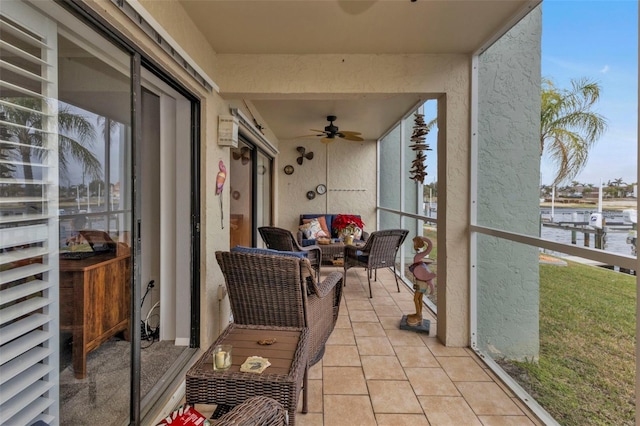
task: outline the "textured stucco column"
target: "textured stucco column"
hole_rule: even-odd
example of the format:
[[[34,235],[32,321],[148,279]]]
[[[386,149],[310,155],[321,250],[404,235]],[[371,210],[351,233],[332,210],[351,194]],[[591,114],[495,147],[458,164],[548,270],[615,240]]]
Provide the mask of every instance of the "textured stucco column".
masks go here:
[[[540,162],[539,145],[540,123],[540,87],[541,11],[539,6],[480,56],[478,63],[478,168],[477,219],[478,225],[534,236],[539,236],[539,196]],[[539,265],[537,248],[479,234],[477,241],[477,338],[478,348],[497,358],[524,359],[537,359],[539,347]]]
[[[439,99],[438,110],[439,127],[438,144],[439,161],[438,176],[438,295],[437,336],[447,346],[463,347],[470,345],[469,231],[468,233],[469,215],[470,150],[468,121],[469,122],[468,98],[464,96],[465,92],[451,92]],[[470,88],[468,80],[461,79],[457,84],[466,91]]]

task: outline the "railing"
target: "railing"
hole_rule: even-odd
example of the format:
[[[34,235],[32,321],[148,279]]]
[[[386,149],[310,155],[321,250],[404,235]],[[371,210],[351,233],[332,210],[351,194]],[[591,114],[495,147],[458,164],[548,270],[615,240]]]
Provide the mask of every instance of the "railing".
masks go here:
[[[400,251],[399,260],[396,266],[402,280],[407,287],[413,288],[414,283],[414,279],[413,275],[408,268],[413,262],[413,257],[415,253],[413,249],[412,237],[418,235],[417,229],[421,230],[420,236],[428,237],[432,242],[434,247],[428,257],[435,261],[428,266],[430,270],[437,273],[437,218],[397,210],[378,206],[377,211],[398,216],[399,221],[397,226],[410,230],[410,234]],[[437,278],[435,278],[434,292],[429,292],[423,297],[423,301],[431,311],[437,314]],[[413,223],[406,223],[409,221],[416,221]],[[417,230],[412,232],[412,228]]]

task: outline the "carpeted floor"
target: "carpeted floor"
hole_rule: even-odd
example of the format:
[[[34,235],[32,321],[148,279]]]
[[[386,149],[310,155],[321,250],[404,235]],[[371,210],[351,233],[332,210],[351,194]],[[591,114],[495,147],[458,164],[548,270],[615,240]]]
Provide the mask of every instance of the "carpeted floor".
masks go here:
[[[106,342],[87,356],[87,378],[79,380],[74,377],[71,365],[71,338],[62,339],[60,376],[61,424],[78,426],[87,425],[121,425],[126,423],[129,417],[130,385],[130,342],[115,338]],[[161,341],[141,350],[141,394],[143,398],[172,366],[179,356],[187,347],[174,345],[172,341]]]

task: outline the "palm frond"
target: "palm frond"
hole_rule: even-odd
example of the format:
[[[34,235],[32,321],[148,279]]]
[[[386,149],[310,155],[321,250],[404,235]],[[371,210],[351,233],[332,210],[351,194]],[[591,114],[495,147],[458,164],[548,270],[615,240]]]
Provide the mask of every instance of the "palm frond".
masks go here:
[[[554,184],[558,185],[562,182],[571,180],[584,168],[588,160],[588,155],[590,150],[606,131],[607,127],[606,118],[592,110],[600,97],[600,87],[598,83],[585,78],[571,81],[571,90],[563,89],[558,89],[550,79],[543,79],[541,99],[541,131],[540,142],[541,156],[545,153],[551,158],[557,168]]]

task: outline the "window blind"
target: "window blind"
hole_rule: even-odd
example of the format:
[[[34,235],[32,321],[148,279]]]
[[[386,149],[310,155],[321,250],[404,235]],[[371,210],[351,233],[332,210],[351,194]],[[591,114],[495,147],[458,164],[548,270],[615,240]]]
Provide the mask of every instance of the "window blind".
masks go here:
[[[59,338],[57,193],[58,189],[57,122],[57,32],[55,23],[21,1],[3,1],[0,10],[0,424],[30,424],[40,421],[50,424],[59,424],[58,401]]]

